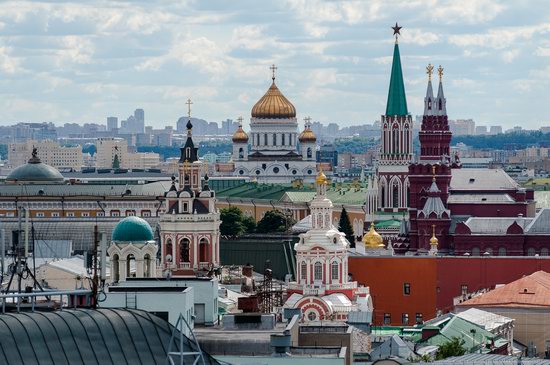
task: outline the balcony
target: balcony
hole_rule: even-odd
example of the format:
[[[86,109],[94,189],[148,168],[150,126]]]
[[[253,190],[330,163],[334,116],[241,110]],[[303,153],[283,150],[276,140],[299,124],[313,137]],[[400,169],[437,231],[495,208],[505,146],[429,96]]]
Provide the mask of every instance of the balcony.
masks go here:
[[[204,269],[209,269],[211,266],[212,265],[208,262],[200,262],[198,266],[198,268],[199,270]]]
[[[184,262],[180,263],[177,267],[178,269],[182,269],[186,270],[191,269],[191,263],[189,262]]]

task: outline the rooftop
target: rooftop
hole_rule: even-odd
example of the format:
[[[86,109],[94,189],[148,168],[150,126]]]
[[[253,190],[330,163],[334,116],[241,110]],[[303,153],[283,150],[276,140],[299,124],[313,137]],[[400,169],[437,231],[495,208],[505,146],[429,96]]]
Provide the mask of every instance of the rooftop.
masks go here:
[[[512,179],[503,169],[495,169],[474,168],[470,169],[451,169],[452,175],[450,186],[450,190],[472,190],[483,191],[506,190],[515,190],[519,188],[519,184]]]

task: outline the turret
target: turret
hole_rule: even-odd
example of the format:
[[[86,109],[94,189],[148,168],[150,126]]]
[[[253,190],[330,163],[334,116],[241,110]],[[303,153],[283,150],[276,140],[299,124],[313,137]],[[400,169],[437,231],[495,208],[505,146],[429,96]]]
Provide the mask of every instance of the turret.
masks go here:
[[[447,115],[446,106],[446,100],[444,96],[443,87],[442,83],[443,69],[440,64],[438,68],[439,82],[437,99],[436,100],[436,115],[446,116]]]
[[[306,160],[314,161],[316,159],[315,152],[316,141],[316,137],[314,133],[311,129],[311,118],[309,117],[304,118],[305,123],[304,130],[300,134],[298,138],[301,146],[302,158]]]
[[[248,144],[249,138],[247,134],[242,127],[242,123],[243,117],[238,117],[239,124],[238,129],[234,134],[232,138],[233,146],[233,161],[242,160],[248,160]]]
[[[430,64],[429,64],[426,69],[427,70],[428,78],[428,84],[426,94],[424,101],[424,114],[425,116],[430,115],[434,115],[434,99],[431,79],[432,77],[433,68],[435,68]]]

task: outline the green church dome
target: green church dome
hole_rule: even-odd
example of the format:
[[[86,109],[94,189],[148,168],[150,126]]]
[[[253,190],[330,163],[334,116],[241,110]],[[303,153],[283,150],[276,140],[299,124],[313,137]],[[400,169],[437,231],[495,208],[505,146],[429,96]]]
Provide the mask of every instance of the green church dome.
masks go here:
[[[37,156],[36,148],[33,152],[32,158],[28,160],[27,164],[17,167],[7,176],[6,181],[10,183],[62,183],[64,179],[63,175],[58,170],[51,166],[43,163],[41,161]]]
[[[153,240],[153,231],[149,224],[143,219],[134,216],[130,216],[120,221],[116,226],[112,233],[112,241],[129,242],[140,242],[149,241]]]

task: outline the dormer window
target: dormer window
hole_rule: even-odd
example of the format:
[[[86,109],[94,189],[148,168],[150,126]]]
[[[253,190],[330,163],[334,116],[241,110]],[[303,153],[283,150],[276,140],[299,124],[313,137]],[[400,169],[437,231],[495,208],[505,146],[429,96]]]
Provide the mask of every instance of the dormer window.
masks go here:
[[[191,154],[190,151],[190,147],[187,147],[185,151],[186,158],[187,158],[189,159]]]

